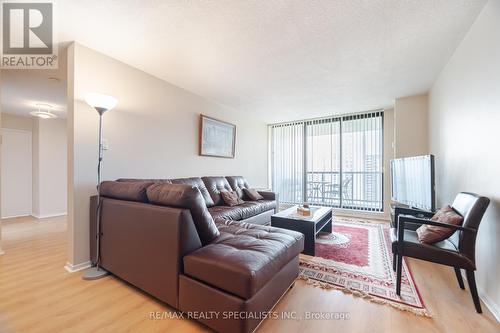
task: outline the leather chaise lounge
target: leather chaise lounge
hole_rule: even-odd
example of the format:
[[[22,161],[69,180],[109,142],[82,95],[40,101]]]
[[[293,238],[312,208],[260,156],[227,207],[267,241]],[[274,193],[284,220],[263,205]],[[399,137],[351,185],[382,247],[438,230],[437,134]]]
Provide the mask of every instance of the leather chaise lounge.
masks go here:
[[[247,201],[241,205],[233,207],[223,206],[220,191],[233,190],[242,198],[246,199],[241,188],[249,186],[242,177],[204,177],[167,180],[150,179],[146,180],[130,179],[102,183],[100,187],[101,199],[101,246],[100,265],[111,273],[188,315],[194,313],[210,313],[210,316],[197,316],[197,320],[219,332],[252,332],[294,282],[299,273],[299,254],[304,248],[303,234],[268,226],[270,219],[276,208],[276,198],[272,192],[259,192],[265,199],[256,201]],[[95,227],[96,197],[92,197],[90,208],[90,236],[91,259],[95,264]]]

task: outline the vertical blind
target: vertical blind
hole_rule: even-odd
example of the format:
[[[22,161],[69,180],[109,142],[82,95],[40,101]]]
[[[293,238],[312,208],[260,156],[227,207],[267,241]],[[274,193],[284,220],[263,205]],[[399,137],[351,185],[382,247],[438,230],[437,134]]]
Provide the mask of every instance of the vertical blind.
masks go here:
[[[271,146],[272,152],[272,182],[274,191],[280,194],[280,201],[288,203],[294,203],[303,201],[304,180],[303,176],[304,170],[304,122],[295,123],[279,125],[273,125],[271,134],[272,140]]]
[[[288,203],[308,202],[312,204],[359,210],[383,211],[383,111],[376,111],[367,113],[311,120],[298,121],[292,123],[271,125],[271,169],[273,190],[279,193],[281,202]]]

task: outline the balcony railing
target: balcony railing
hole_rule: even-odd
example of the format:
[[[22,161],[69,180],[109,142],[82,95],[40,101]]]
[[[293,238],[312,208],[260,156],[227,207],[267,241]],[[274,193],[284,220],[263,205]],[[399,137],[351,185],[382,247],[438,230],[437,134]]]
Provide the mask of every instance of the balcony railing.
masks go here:
[[[333,171],[331,172],[307,172],[305,187],[302,181],[298,182],[291,179],[287,179],[279,184],[275,184],[275,190],[280,193],[280,201],[283,203],[291,203],[295,204],[305,202],[316,205],[328,206],[340,208],[353,209],[372,211],[382,211],[383,207],[383,196],[382,192],[383,176],[382,172],[355,172],[351,171],[342,173]],[[297,176],[295,179],[299,180],[303,178]]]
[[[308,172],[306,174],[306,202],[313,204],[344,208],[377,211],[382,211],[382,172],[359,172],[350,171],[346,172]]]

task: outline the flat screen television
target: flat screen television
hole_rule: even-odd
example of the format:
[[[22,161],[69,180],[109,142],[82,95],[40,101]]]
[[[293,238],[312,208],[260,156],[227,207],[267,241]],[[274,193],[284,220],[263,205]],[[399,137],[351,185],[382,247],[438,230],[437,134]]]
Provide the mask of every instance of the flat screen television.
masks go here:
[[[435,183],[434,155],[424,155],[411,157],[395,159],[391,160],[391,196],[393,201],[415,208],[427,211],[435,211],[435,192],[434,187]]]

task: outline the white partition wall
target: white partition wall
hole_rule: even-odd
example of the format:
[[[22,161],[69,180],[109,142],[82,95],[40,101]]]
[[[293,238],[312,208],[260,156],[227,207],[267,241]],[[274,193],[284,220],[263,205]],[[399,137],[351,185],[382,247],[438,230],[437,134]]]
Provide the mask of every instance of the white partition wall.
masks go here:
[[[500,248],[499,244],[500,232],[500,155],[498,151],[500,115],[500,1],[494,0],[488,2],[444,69],[437,79],[429,95],[429,128],[431,153],[436,156],[436,190],[438,206],[450,204],[459,191],[468,191],[478,193],[491,199],[490,205],[484,216],[480,226],[476,243],[477,285],[480,297],[500,321]]]
[[[67,124],[65,119],[54,119],[48,120],[36,119],[33,132],[34,138],[34,166],[33,190],[34,194],[33,199],[33,216],[40,218],[44,218],[63,215],[67,214]]]

